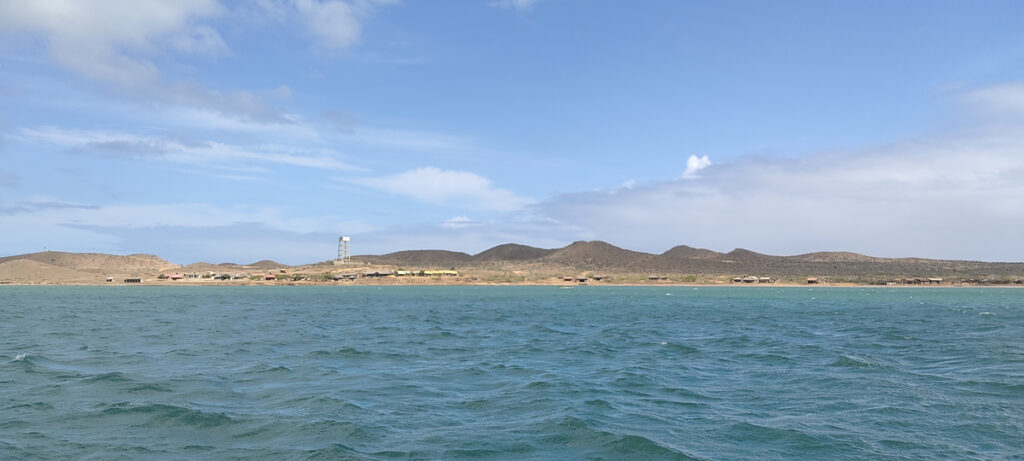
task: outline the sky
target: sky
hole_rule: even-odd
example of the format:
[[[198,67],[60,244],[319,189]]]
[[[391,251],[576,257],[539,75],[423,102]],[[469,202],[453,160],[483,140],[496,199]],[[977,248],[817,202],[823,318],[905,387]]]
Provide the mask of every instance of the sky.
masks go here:
[[[774,255],[843,250],[878,256],[1024,262],[1024,3],[1017,1],[719,2],[575,0],[256,0],[241,2],[210,0],[0,0],[0,255],[53,251],[155,254],[176,263],[272,260],[296,265],[334,259],[340,235],[352,236],[352,254],[380,254],[407,249],[444,249],[476,253],[506,242],[556,249],[577,240],[602,240],[628,249],[659,253],[681,244],[724,252],[739,247]]]

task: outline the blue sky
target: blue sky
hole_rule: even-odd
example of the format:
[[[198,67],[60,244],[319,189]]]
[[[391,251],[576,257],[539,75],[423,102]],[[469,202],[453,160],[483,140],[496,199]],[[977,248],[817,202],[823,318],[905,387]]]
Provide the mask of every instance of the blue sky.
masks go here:
[[[178,263],[274,260],[295,264],[332,259],[338,235],[352,235],[355,255],[437,247],[474,253],[508,241],[550,248],[593,238],[640,251],[661,252],[681,243],[725,252],[737,247],[784,255],[818,251],[853,251],[876,256],[1024,261],[1024,70],[1024,4],[1017,2],[719,2],[562,0],[398,1],[371,0],[131,1],[0,1],[0,255],[48,250],[156,254]]]

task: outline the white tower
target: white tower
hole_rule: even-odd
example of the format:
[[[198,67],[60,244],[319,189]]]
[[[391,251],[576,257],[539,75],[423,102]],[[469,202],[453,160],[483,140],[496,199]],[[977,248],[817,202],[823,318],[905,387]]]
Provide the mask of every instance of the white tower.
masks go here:
[[[349,244],[350,240],[350,236],[343,236],[339,238],[338,245],[338,249],[337,258],[334,264],[342,264],[350,262]]]

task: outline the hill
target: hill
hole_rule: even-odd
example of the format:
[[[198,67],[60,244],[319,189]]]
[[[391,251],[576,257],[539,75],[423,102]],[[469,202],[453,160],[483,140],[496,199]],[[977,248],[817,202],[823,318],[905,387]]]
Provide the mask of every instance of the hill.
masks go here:
[[[351,260],[368,264],[379,264],[403,266],[415,266],[429,268],[448,267],[465,264],[471,261],[473,257],[467,253],[442,250],[406,250],[378,256],[371,255],[353,256]]]
[[[107,273],[154,272],[173,268],[177,265],[156,256],[147,254],[117,255],[94,253],[73,253],[49,251],[0,258],[0,263],[16,260],[27,260],[39,262],[58,267],[81,271]]]
[[[679,245],[661,254],[662,257],[675,259],[682,258],[689,258],[710,259],[721,258],[723,254],[707,249],[700,249],[684,245]]]
[[[318,273],[359,270],[427,269],[456,268],[463,272],[477,272],[470,277],[484,281],[493,276],[497,279],[533,280],[582,274],[623,275],[625,279],[642,280],[648,275],[687,275],[709,280],[752,275],[797,281],[804,277],[825,277],[835,281],[874,281],[922,277],[976,280],[1016,280],[1024,278],[1024,263],[997,263],[906,258],[880,258],[849,252],[819,252],[790,256],[775,256],[738,248],[726,253],[680,245],[658,254],[628,250],[600,241],[577,241],[562,248],[546,249],[511,243],[496,246],[475,255],[447,250],[408,250],[379,255],[353,256],[353,265],[337,266],[331,261],[301,266],[290,266],[267,260],[245,265],[226,263],[217,264],[201,262],[179,267],[154,255],[136,254],[123,256],[93,253],[42,252],[0,258],[0,283],[93,283],[111,277],[143,277],[152,279],[165,272],[261,273],[268,270],[287,269],[289,273],[313,272]]]
[[[556,250],[536,248],[529,246],[510,243],[499,245],[477,254],[472,257],[472,261],[526,261],[538,259],[549,255],[557,251]]]
[[[41,262],[31,259],[5,259],[0,264],[0,281],[23,283],[49,282],[54,283],[98,283],[104,281],[104,276],[99,274],[71,269]]]

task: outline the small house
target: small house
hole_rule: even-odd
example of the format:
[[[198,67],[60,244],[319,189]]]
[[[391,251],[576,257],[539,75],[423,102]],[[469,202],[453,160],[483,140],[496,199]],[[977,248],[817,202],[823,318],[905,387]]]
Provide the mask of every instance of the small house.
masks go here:
[[[819,279],[815,277],[810,277],[808,278],[807,279],[807,284],[817,284],[819,283]]]

